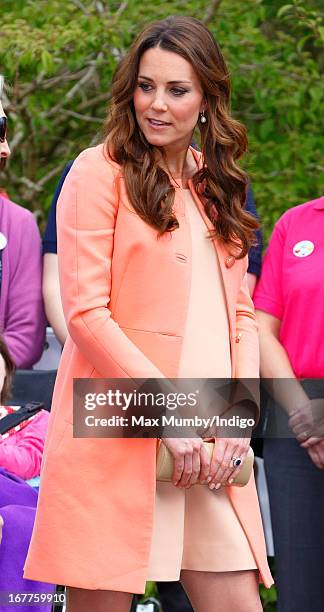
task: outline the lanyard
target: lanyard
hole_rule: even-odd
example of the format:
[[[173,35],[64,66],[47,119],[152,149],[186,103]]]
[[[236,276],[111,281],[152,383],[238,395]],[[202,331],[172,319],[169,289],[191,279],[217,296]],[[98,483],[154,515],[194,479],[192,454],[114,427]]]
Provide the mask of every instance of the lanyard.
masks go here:
[[[4,249],[7,245],[7,239],[5,235],[1,232],[0,233],[0,293],[1,291],[1,287],[3,275],[3,263],[2,259],[3,257],[3,251]]]
[[[44,408],[44,404],[39,402],[31,402],[21,406],[17,411],[10,407],[6,408],[8,413],[0,419],[0,434],[7,437],[6,433],[15,428],[17,432],[20,428],[21,424],[37,414],[40,410]],[[6,410],[5,406],[3,412],[5,412]]]

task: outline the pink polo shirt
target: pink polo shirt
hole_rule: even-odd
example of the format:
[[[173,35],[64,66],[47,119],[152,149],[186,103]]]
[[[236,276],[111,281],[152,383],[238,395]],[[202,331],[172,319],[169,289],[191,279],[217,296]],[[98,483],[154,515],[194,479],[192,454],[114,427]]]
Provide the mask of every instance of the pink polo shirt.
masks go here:
[[[24,428],[5,438],[0,435],[0,466],[23,479],[27,480],[39,475],[40,471],[45,439],[49,417],[49,413],[45,410],[41,410]]]
[[[324,196],[286,211],[276,224],[271,237],[263,262],[261,276],[253,296],[255,307],[272,315],[281,320],[280,340],[287,352],[293,369],[297,378],[324,378]]]

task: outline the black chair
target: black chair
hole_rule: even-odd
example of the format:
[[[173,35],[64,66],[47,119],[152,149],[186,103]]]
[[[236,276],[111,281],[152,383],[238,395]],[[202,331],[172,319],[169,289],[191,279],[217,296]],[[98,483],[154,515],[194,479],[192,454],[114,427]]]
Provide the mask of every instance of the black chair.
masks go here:
[[[53,391],[56,375],[56,370],[17,370],[14,377],[13,384],[12,397],[7,401],[7,405],[21,405],[35,401],[43,403],[46,410],[50,411]]]
[[[65,587],[61,585],[57,585],[56,588],[54,596],[56,597],[58,603],[53,603],[51,608],[51,612],[62,612],[64,608],[64,604],[63,603],[59,603],[60,599],[60,596],[64,596],[66,591]]]

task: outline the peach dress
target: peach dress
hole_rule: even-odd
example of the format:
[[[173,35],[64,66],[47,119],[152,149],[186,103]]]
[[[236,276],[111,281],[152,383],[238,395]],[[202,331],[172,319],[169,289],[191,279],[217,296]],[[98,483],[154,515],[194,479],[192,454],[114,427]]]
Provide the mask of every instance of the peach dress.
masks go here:
[[[181,569],[218,572],[257,569],[255,560],[243,529],[224,488],[213,492],[205,485],[196,485],[188,489],[179,489],[170,483],[157,482],[153,532],[149,565],[148,580],[174,581],[179,579]],[[228,318],[226,308],[224,290],[216,251],[211,240],[207,239],[207,229],[189,189],[182,189],[185,207],[185,222],[190,224],[192,244],[192,274],[189,307],[178,377],[185,378],[231,378],[231,366]]]

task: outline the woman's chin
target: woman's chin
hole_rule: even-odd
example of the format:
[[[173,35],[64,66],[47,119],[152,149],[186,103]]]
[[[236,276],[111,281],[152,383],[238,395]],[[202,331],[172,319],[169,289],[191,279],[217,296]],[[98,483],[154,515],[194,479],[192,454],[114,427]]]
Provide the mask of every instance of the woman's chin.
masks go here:
[[[145,137],[149,144],[157,146],[166,146],[171,143],[171,139],[166,137],[165,135],[159,134],[147,134],[146,132]]]

